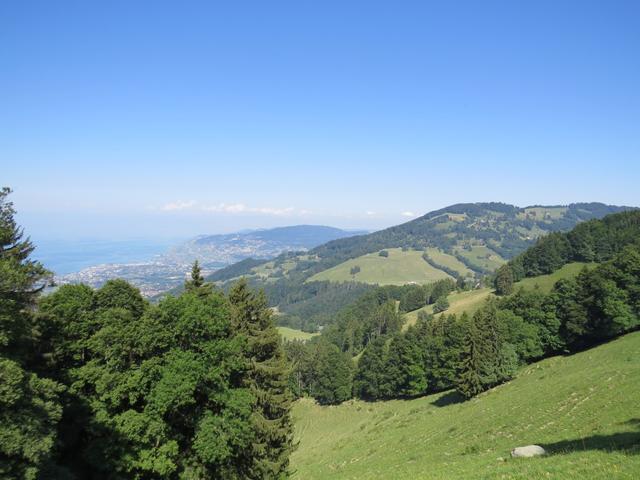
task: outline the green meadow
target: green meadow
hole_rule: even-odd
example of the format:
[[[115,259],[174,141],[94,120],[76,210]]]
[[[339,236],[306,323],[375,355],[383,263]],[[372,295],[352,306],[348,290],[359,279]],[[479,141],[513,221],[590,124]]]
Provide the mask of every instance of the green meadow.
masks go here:
[[[366,283],[384,285],[401,285],[411,283],[425,284],[434,282],[441,279],[451,278],[448,274],[429,265],[422,257],[423,251],[408,250],[404,251],[398,247],[385,250],[389,253],[388,257],[379,256],[379,252],[367,254],[344,262],[311,277],[306,281],[321,281],[325,280],[337,282],[348,281],[356,281]],[[354,267],[359,267],[360,271],[356,273],[351,273]]]
[[[431,259],[437,264],[441,266],[446,267],[457,272],[464,277],[473,274],[473,271],[470,269],[463,263],[454,256],[443,252],[439,249],[431,247],[426,249],[426,252]]]
[[[472,264],[487,271],[493,271],[505,263],[505,260],[498,254],[486,246],[476,245],[469,250],[462,248],[455,248],[456,253],[463,257]]]
[[[288,341],[299,340],[306,341],[315,336],[319,335],[319,333],[310,333],[295,329],[287,327],[279,326],[277,328],[279,332],[283,339]]]
[[[583,263],[579,262],[575,262],[563,266],[559,269],[551,274],[534,277],[526,278],[514,284],[514,289],[522,288],[529,289],[538,288],[545,293],[550,292],[554,284],[559,280],[565,278],[572,278],[578,275],[583,268],[589,268],[595,266],[596,264]]]
[[[635,332],[593,349],[570,356],[549,358],[523,368],[513,381],[488,391],[469,401],[463,402],[451,391],[415,399],[368,403],[354,400],[338,406],[322,407],[309,399],[298,400],[293,411],[299,445],[291,460],[294,478],[300,480],[323,479],[539,479],[638,479],[640,473],[640,332]],[[549,454],[544,457],[525,459],[510,459],[510,449],[530,444],[541,444]]]

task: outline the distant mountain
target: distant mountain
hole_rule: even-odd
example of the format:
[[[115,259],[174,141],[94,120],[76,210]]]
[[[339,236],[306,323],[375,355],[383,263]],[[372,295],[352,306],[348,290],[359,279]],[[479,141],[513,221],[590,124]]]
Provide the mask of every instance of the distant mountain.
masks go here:
[[[327,226],[305,225],[298,225],[285,227],[228,234],[199,236],[170,250],[164,257],[174,263],[190,263],[197,259],[206,267],[219,267],[223,264],[231,264],[248,258],[261,259],[273,258],[284,252],[295,251],[306,251],[330,241],[364,233],[360,231],[347,231]]]

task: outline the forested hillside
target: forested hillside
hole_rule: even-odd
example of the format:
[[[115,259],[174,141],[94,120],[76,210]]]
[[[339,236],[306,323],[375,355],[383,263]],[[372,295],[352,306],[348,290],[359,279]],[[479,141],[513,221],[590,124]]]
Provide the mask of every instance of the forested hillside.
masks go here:
[[[287,253],[267,262],[248,260],[218,271],[209,278],[223,286],[242,276],[246,277],[252,286],[264,289],[271,305],[278,308],[280,323],[312,332],[333,322],[337,308],[354,301],[361,292],[356,289],[344,290],[346,282],[374,285],[426,284],[442,278],[460,279],[475,286],[510,259],[535,243],[537,239],[551,232],[566,231],[581,222],[628,209],[596,203],[584,203],[565,206],[537,206],[522,208],[500,203],[478,203],[474,204],[459,204],[429,213],[410,222],[366,235],[355,236],[329,242],[302,254]],[[318,282],[328,282],[336,285],[318,288],[302,286]],[[336,294],[327,294],[330,289],[335,289]],[[329,299],[340,297],[337,303]],[[302,301],[301,309],[295,305]]]
[[[469,398],[511,379],[521,365],[555,354],[579,351],[638,328],[640,324],[640,210],[615,214],[581,224],[569,233],[549,235],[504,267],[512,281],[507,287],[500,271],[496,275],[496,295],[483,296],[476,303],[451,314],[448,310],[455,296],[473,292],[465,283],[446,280],[423,286],[415,285],[377,288],[336,314],[336,320],[311,342],[286,347],[293,364],[293,383],[299,395],[309,394],[322,403],[336,403],[349,399],[351,390],[358,397],[369,400],[412,397],[454,388],[464,397]],[[514,285],[511,270],[514,266],[528,271],[545,271],[548,275]],[[422,311],[408,328],[402,328],[406,321],[405,312]],[[590,263],[567,263],[578,260]],[[555,270],[563,274],[551,275]]]

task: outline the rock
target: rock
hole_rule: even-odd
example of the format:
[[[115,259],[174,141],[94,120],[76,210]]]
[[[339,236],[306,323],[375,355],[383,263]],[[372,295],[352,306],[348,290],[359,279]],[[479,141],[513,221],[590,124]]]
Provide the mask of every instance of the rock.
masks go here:
[[[514,448],[511,452],[512,458],[527,458],[544,455],[547,453],[541,446],[537,445],[527,445],[529,446],[518,447]]]

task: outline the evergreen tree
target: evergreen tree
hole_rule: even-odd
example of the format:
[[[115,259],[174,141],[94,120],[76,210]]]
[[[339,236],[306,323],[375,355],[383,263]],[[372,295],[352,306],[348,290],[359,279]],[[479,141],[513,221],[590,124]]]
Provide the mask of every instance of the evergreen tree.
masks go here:
[[[518,360],[514,347],[506,341],[506,326],[502,324],[495,300],[489,300],[483,308],[476,312],[467,325],[467,330],[464,343],[465,347],[462,354],[458,384],[458,391],[467,398],[474,396],[481,392],[512,378],[517,368]]]
[[[293,395],[297,398],[302,397],[307,391],[307,374],[309,367],[309,348],[304,341],[300,340],[284,341],[284,349],[287,360],[290,366],[289,381],[289,387]]]
[[[498,268],[496,272],[494,283],[495,290],[498,295],[509,295],[513,292],[513,288],[514,280],[513,273],[511,268],[507,263]]]
[[[418,309],[422,307],[426,304],[426,292],[424,286],[414,285],[409,285],[407,290],[400,299],[400,310],[407,312],[413,311]]]
[[[581,348],[584,344],[584,340],[588,331],[588,312],[585,306],[585,300],[583,297],[583,293],[575,279],[561,279],[554,285],[551,296],[556,307],[556,312],[557,316],[560,321],[560,334],[565,344],[571,348]]]
[[[190,275],[190,279],[185,281],[184,286],[186,291],[195,291],[205,295],[211,292],[211,288],[206,288],[208,284],[206,284],[200,268],[198,260],[195,260],[192,266],[191,274]]]
[[[373,320],[375,327],[374,332],[374,336],[390,334],[400,331],[403,320],[402,316],[398,311],[395,301],[391,300],[386,302],[378,307],[373,314]]]
[[[322,338],[312,344],[312,355],[311,360],[312,370],[309,376],[309,393],[321,404],[337,404],[347,400],[352,397],[353,383],[353,363],[349,355],[341,351],[335,346]]]
[[[485,349],[484,340],[473,318],[470,318],[466,326],[466,330],[464,338],[464,348],[461,357],[460,366],[460,370],[458,374],[457,391],[466,398],[470,398],[480,393],[484,390],[482,375],[484,360],[484,351]]]
[[[57,438],[57,428],[62,412],[60,398],[63,388],[60,384],[37,375],[30,370],[41,366],[43,362],[37,343],[33,309],[37,295],[50,281],[51,274],[39,263],[29,258],[35,246],[28,239],[24,239],[22,230],[18,227],[14,219],[15,211],[12,203],[6,200],[11,191],[5,187],[0,192],[0,478],[23,479],[34,479],[39,477],[43,468],[50,461]]]
[[[468,318],[465,311],[459,320],[455,315],[444,315],[439,318],[433,318],[426,320],[421,320],[417,325],[416,330],[421,342],[424,355],[425,371],[427,375],[427,383],[431,391],[440,391],[454,387],[457,379],[460,357],[462,353],[465,331]]]
[[[272,321],[272,314],[263,292],[257,293],[250,290],[244,278],[234,285],[228,295],[235,313],[234,325],[236,332],[246,337],[245,355],[249,363],[249,369],[246,384],[255,397],[252,421],[255,437],[253,442],[251,456],[252,461],[246,473],[248,478],[263,479],[274,479],[286,477],[287,473],[289,456],[293,448],[292,437],[293,433],[290,412],[292,397],[288,387],[289,370],[281,343],[280,336]]]
[[[42,264],[29,258],[35,247],[29,239],[24,237],[23,231],[14,220],[15,211],[12,203],[6,200],[11,190],[5,187],[0,190],[0,353],[22,362],[27,361],[31,355],[33,342],[31,310],[39,293],[51,282],[51,273],[46,270]]]
[[[391,386],[391,396],[409,397],[422,394],[426,391],[427,385],[426,375],[424,369],[424,363],[423,354],[417,341],[416,336],[411,329],[409,332],[395,335],[390,342],[385,371],[389,377]]]
[[[389,380],[386,368],[387,358],[386,337],[378,337],[368,344],[357,364],[357,371],[354,380],[354,390],[356,395],[361,398],[372,400],[383,398],[389,395],[391,390],[389,384]]]

